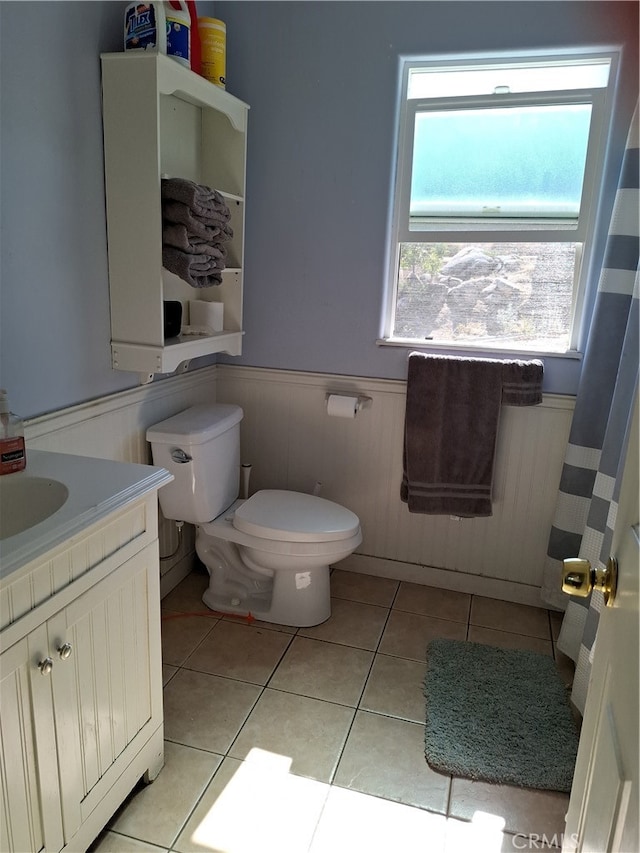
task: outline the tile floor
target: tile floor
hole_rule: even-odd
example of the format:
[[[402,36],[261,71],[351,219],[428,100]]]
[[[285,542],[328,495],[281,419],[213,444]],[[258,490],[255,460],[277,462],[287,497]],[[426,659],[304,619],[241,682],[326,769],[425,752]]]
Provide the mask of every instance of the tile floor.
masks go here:
[[[332,618],[318,627],[299,629],[201,615],[206,609],[200,599],[209,578],[195,570],[163,600],[163,650],[166,765],[152,786],[138,786],[91,849],[97,853],[156,851],[238,853],[493,853],[560,845],[568,795],[470,781],[433,772],[423,757],[424,698],[422,694],[426,642],[438,636],[534,650],[556,656],[562,675],[571,680],[570,662],[554,649],[560,618],[546,610],[335,569],[332,575]]]

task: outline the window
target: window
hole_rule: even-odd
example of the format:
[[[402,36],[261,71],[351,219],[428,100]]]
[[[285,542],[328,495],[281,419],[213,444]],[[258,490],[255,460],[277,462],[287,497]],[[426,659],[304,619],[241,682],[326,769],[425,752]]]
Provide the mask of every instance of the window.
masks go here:
[[[586,55],[518,57],[508,60],[402,61],[402,95],[398,133],[396,184],[390,253],[390,282],[382,342],[407,344],[540,353],[571,354],[576,352],[608,126],[609,92],[615,78],[615,51]]]

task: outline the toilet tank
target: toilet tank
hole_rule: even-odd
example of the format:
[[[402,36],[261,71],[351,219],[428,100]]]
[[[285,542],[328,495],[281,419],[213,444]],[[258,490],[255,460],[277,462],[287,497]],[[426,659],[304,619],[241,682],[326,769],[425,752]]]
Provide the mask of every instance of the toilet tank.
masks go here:
[[[174,480],[158,491],[161,510],[166,518],[193,523],[203,523],[213,520],[237,499],[239,492],[240,458],[240,422],[244,414],[240,406],[224,404],[198,404],[148,428],[146,437],[152,448],[153,463],[166,469],[174,476]]]

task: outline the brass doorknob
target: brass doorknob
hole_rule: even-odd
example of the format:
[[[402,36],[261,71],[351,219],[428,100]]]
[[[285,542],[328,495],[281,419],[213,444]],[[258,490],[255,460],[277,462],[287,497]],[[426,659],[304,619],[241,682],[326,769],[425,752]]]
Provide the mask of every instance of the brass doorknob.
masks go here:
[[[601,590],[606,605],[611,606],[615,597],[617,578],[617,562],[614,557],[610,557],[605,568],[593,569],[588,560],[579,558],[568,558],[563,560],[562,591],[570,595],[582,597],[587,597],[593,589]]]

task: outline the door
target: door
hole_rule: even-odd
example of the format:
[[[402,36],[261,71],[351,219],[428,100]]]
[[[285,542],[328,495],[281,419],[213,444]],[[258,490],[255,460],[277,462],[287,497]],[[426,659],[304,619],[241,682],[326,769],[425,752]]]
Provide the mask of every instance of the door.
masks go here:
[[[636,853],[639,849],[639,712],[639,528],[638,474],[639,470],[638,439],[638,396],[637,391],[612,547],[612,556],[618,560],[618,584],[612,606],[602,607],[595,648],[591,679],[586,705],[567,820],[563,850],[581,853]]]

